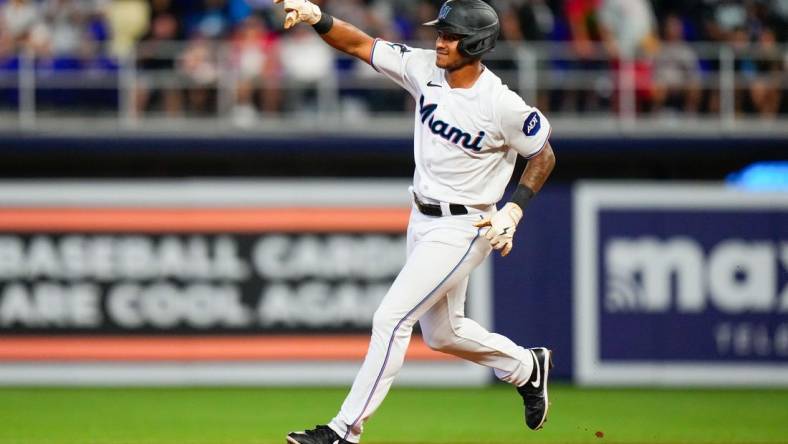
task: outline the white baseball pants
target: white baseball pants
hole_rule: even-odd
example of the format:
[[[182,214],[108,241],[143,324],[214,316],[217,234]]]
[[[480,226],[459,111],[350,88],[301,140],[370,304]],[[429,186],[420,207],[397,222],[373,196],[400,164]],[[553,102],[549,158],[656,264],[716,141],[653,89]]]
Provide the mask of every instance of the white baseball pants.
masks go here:
[[[402,365],[415,323],[420,322],[425,341],[431,348],[493,368],[496,376],[502,380],[519,386],[528,381],[532,371],[533,363],[530,353],[504,336],[489,332],[473,320],[466,318],[464,312],[465,298],[469,275],[491,252],[490,242],[479,236],[479,230],[472,225],[495,208],[490,206],[489,211],[476,211],[471,208],[469,215],[434,217],[422,215],[414,205],[409,222],[407,237],[408,253],[406,262],[374,315],[371,342],[363,364],[339,413],[328,425],[347,441],[359,442],[364,423],[376,410],[382,402]]]

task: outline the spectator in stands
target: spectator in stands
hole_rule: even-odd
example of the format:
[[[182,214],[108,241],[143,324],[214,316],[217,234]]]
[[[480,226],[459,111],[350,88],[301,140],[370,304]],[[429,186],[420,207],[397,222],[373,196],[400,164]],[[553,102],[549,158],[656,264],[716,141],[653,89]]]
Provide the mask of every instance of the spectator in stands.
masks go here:
[[[103,48],[103,42],[110,41],[113,56],[133,55],[134,46],[140,43],[135,93],[136,112],[160,108],[170,116],[181,116],[186,98],[190,109],[205,112],[213,109],[214,92],[223,66],[238,80],[237,89],[224,96],[223,111],[236,104],[233,115],[242,121],[253,122],[257,111],[275,112],[284,105],[300,107],[294,100],[281,101],[280,83],[292,79],[312,92],[325,75],[350,75],[363,84],[374,71],[365,64],[334,60],[332,52],[307,32],[295,32],[282,43],[271,29],[273,15],[282,13],[272,7],[272,0],[0,0],[0,70],[16,70],[23,61],[16,56],[21,49],[35,56],[37,72],[55,76],[58,67],[76,67],[95,76],[114,76],[117,63]],[[788,37],[788,0],[489,0],[501,13],[502,39],[510,41],[569,40],[569,55],[554,52],[541,68],[550,70],[552,84],[561,86],[545,95],[544,82],[536,101],[541,108],[558,107],[563,111],[596,112],[619,103],[622,58],[633,60],[637,103],[645,109],[651,103],[655,112],[673,107],[689,114],[704,110],[719,111],[718,87],[700,94],[701,67],[716,75],[719,68],[716,49],[699,59],[687,41],[712,40],[731,47],[735,55],[737,111],[772,117],[786,104],[785,65],[786,54],[779,49]],[[420,25],[436,16],[436,0],[323,0],[326,9],[350,20],[366,31],[389,40],[431,43],[435,38],[434,30]],[[352,85],[339,91],[341,97],[353,96],[358,110],[389,111],[401,109],[397,96]],[[305,46],[298,53],[310,52],[311,56],[279,60],[278,44]],[[488,61],[504,72],[514,73],[518,66],[513,60],[494,61]],[[220,62],[214,49],[224,43],[229,50]],[[664,47],[660,48],[655,29],[664,33]],[[185,36],[197,36],[180,52]],[[506,54],[506,43],[500,44],[498,56]],[[315,96],[311,93],[292,96],[303,99]],[[168,40],[181,42],[170,47]],[[278,76],[283,69],[289,76]]]
[[[431,47],[435,37],[434,30],[420,25],[433,18],[426,15],[420,23],[418,17],[426,11],[435,15],[434,7],[427,0],[420,0],[414,3],[400,0],[366,0],[366,7],[363,0],[342,0],[334,6],[341,9],[337,14],[356,14],[363,23],[366,32],[388,41],[398,42],[407,41],[416,41],[415,45]],[[352,87],[342,87],[339,92],[340,98],[342,118],[356,121],[367,118],[370,112],[393,112],[405,110],[412,105],[412,101],[398,89],[371,90],[363,87],[357,88]],[[381,84],[379,74],[370,66],[354,58],[349,58],[338,52],[337,76],[351,75],[359,80],[359,84]],[[365,7],[367,12],[359,14]]]
[[[149,22],[153,25],[159,16],[166,16],[167,19],[174,19],[176,24],[176,31],[172,40],[182,40],[184,37],[182,18],[186,13],[183,9],[183,7],[179,7],[173,0],[150,0],[150,15]],[[149,33],[146,37],[150,37]]]
[[[570,30],[571,42],[572,49],[576,58],[581,61],[585,61],[593,59],[597,56],[595,48],[595,42],[599,41],[598,21],[597,12],[600,6],[601,0],[565,0],[565,13]]]
[[[297,26],[290,30],[280,41],[280,54],[291,54],[298,53],[300,57],[282,57],[283,76],[293,88],[288,90],[288,98],[285,102],[295,110],[308,111],[309,105],[313,104],[312,99],[317,97],[317,91],[319,86],[333,80],[334,73],[334,57],[333,50],[321,40],[317,34],[306,26]]]
[[[86,37],[87,25],[87,19],[93,12],[93,5],[89,2],[84,2],[73,0],[47,0],[43,5],[43,17],[47,24],[49,48],[54,57],[70,57],[78,54]]]
[[[497,51],[494,57],[490,57],[485,60],[485,65],[488,66],[501,77],[504,83],[514,84],[517,80],[516,72],[518,68],[517,60],[515,58],[515,50],[513,45],[517,45],[523,38],[517,10],[515,6],[509,2],[498,2],[496,5],[500,23],[500,32],[499,41],[496,46]]]
[[[747,30],[748,13],[746,1],[734,0],[704,0],[705,5],[703,9],[704,21],[704,29],[706,37],[710,40],[725,41],[730,39],[732,34],[740,30]]]
[[[783,93],[782,86],[784,78],[784,57],[777,45],[776,33],[767,27],[760,35],[754,57],[754,62],[756,74],[750,85],[750,97],[756,112],[763,118],[773,119],[779,113]]]
[[[544,0],[527,0],[514,3],[520,28],[520,34],[525,41],[539,41],[549,39],[554,33],[556,22],[552,9],[547,4]]]
[[[106,9],[103,5],[102,0],[94,0],[89,10],[90,11],[85,24],[89,38],[96,42],[103,44],[110,41],[111,37],[111,30],[106,15]],[[102,45],[101,49],[104,56],[112,56]]]
[[[560,102],[559,107],[565,111],[596,112],[600,110],[609,98],[609,92],[612,88],[612,82],[599,73],[607,70],[609,66],[606,56],[598,50],[600,38],[598,11],[602,0],[565,0],[563,11],[569,28],[570,52],[563,56],[557,55],[558,65],[566,68],[566,72],[576,78],[582,76],[579,82],[574,82],[575,86],[554,92],[554,100]]]
[[[603,44],[616,72],[616,94],[624,94],[626,88],[634,87],[635,97],[635,111],[649,106],[653,96],[652,73],[652,58],[660,45],[656,33],[656,21],[649,0],[603,0],[598,11],[599,29]],[[614,98],[614,105],[626,104]],[[634,84],[627,80],[631,74]]]
[[[728,46],[733,50],[734,56],[734,66],[737,77],[734,104],[736,113],[752,112],[753,106],[751,100],[751,88],[757,80],[758,74],[758,68],[753,46],[751,42],[746,28],[740,27],[726,34]]]
[[[150,25],[150,6],[147,0],[113,0],[106,3],[105,10],[105,16],[108,22],[111,32],[112,37],[111,48],[114,55],[120,58],[125,57],[132,53],[135,43],[148,32]]]
[[[654,11],[658,21],[660,30],[664,29],[664,23],[669,16],[676,16],[684,23],[685,31],[685,39],[690,40],[694,37],[700,37],[696,29],[700,28],[704,18],[703,13],[707,7],[703,3],[710,0],[653,0],[652,3]]]
[[[177,16],[184,21],[202,11],[205,6],[204,2],[201,0],[152,0],[155,1],[165,1],[169,4],[168,7],[169,11]],[[183,22],[182,25],[185,31],[185,25]]]
[[[228,17],[231,23],[235,26],[239,24],[242,26],[243,22],[253,13],[253,2],[248,0],[229,0],[227,8],[228,10]],[[268,4],[273,4],[271,0]]]
[[[510,13],[511,17],[504,19],[505,15],[501,15],[502,33],[502,38],[512,41],[515,46],[523,41],[527,42],[548,40],[554,36],[557,25],[553,11],[545,0],[523,0],[511,2],[507,0],[500,3],[504,9],[507,4],[511,5]],[[551,107],[549,92],[544,89],[540,91],[518,91],[530,103],[537,105],[539,109],[549,111]],[[492,70],[498,72],[500,68],[507,69],[524,69],[518,64],[513,64],[508,67],[504,66]],[[550,68],[549,64],[544,62],[539,68]],[[530,93],[535,93],[537,97],[526,97]]]
[[[197,33],[190,39],[186,48],[179,56],[177,69],[186,89],[186,110],[191,113],[205,115],[216,111],[216,90],[218,79],[218,73],[217,58],[214,41]]]
[[[255,91],[259,91],[259,103],[263,111],[270,113],[279,110],[280,102],[280,66],[278,44],[278,37],[267,29],[264,22],[258,16],[249,16],[244,21],[232,40],[232,63],[237,81],[237,90],[236,103],[233,113],[234,122],[241,126],[251,126],[256,118],[257,113],[253,104],[253,96]]]
[[[775,31],[776,38],[778,42],[784,42],[788,41],[788,1],[784,0],[778,0],[776,1],[770,2],[768,16],[769,14],[769,22],[771,29]]]
[[[423,0],[418,2],[414,10],[410,16],[412,22],[411,26],[414,31],[412,35],[412,39],[417,41],[428,42],[434,41],[436,37],[434,29],[429,27],[421,26],[421,24],[434,19],[437,15],[438,12],[434,4]]]
[[[666,105],[691,114],[697,113],[699,109],[701,89],[701,75],[699,61],[695,52],[687,43],[684,37],[683,22],[677,15],[667,15],[664,21],[663,28],[663,42],[654,60],[654,84],[653,107],[654,111],[660,111]]]
[[[229,19],[226,0],[203,0],[203,7],[188,20],[187,31],[187,35],[198,35],[205,39],[217,39],[229,34],[232,24]]]
[[[182,108],[182,99],[177,84],[174,84],[174,62],[176,54],[173,42],[178,36],[179,25],[175,15],[163,11],[154,17],[149,33],[142,40],[138,46],[138,74],[136,83],[135,100],[136,104],[135,109],[137,115],[141,115],[152,106],[161,105],[168,116],[173,117],[180,115]]]
[[[414,17],[415,17],[415,12],[425,0],[419,0],[415,2],[399,0],[391,0],[389,3],[391,12],[390,23],[392,28],[403,41],[413,41],[416,29]]]
[[[83,63],[80,52],[86,36],[86,20],[92,6],[90,3],[67,0],[46,0],[40,4],[40,19],[35,29],[34,33],[40,43],[35,65],[40,83],[45,84],[68,73],[70,77],[80,74]],[[49,105],[54,104],[58,106],[77,106],[81,99],[85,99],[74,86],[54,90],[45,88],[38,95],[39,101]]]
[[[393,24],[394,12],[388,1],[360,0],[334,0],[327,3],[327,9],[333,15],[340,17],[347,18],[348,22],[353,23],[358,27],[369,34],[373,35],[377,35],[384,39],[396,41],[400,40],[400,35],[396,33]]]
[[[39,23],[39,11],[36,3],[29,0],[9,0],[0,7],[0,49],[5,49],[5,52],[15,52],[19,49],[35,43],[36,37],[35,35],[36,27]]]
[[[609,56],[614,59],[624,56],[628,57],[649,56],[654,54],[658,46],[658,40],[656,36],[656,22],[652,8],[648,0],[603,0],[598,11],[599,25],[601,37]]]
[[[501,29],[500,40],[515,42],[523,41],[524,37],[519,17],[518,8],[514,5],[508,2],[505,2],[500,5],[497,10],[499,17]]]

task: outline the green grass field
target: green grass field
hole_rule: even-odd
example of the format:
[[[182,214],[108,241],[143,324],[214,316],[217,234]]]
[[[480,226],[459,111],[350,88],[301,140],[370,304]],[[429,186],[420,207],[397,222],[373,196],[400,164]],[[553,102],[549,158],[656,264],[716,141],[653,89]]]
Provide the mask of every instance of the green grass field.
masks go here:
[[[543,431],[528,431],[522,422],[521,400],[511,388],[501,386],[485,389],[414,389],[394,388],[382,407],[367,425],[364,444],[405,443],[703,443],[788,443],[788,390],[716,390],[580,389],[555,384],[552,389],[550,419]],[[38,444],[49,443],[66,444],[199,444],[283,444],[286,431],[325,422],[332,416],[346,393],[346,389],[287,389],[231,388],[164,389],[0,388],[0,443]],[[597,430],[605,433],[601,439],[595,436]]]

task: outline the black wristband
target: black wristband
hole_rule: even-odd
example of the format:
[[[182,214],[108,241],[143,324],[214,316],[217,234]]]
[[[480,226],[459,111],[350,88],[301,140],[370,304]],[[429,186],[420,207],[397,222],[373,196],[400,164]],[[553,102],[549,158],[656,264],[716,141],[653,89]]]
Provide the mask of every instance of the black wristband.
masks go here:
[[[314,30],[319,34],[324,34],[330,31],[333,26],[334,21],[332,16],[322,11],[321,16],[319,21],[313,25]]]
[[[527,186],[522,184],[518,184],[518,186],[510,198],[510,202],[517,204],[524,211],[530,200],[535,194],[535,192]]]

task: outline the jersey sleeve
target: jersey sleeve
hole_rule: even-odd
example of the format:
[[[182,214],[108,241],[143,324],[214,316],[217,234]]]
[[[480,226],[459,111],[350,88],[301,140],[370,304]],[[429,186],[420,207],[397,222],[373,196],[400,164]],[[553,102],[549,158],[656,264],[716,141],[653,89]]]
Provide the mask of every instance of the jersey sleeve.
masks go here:
[[[379,39],[376,39],[373,45],[371,60],[371,66],[407,90],[414,96],[418,96],[418,84],[422,79],[426,80],[426,73],[430,57],[434,58],[432,51],[410,47],[400,43],[394,43]]]
[[[511,91],[506,91],[501,98],[498,113],[503,138],[507,146],[526,158],[530,158],[538,155],[547,144],[552,129],[548,120],[537,108],[529,106],[516,94]]]

